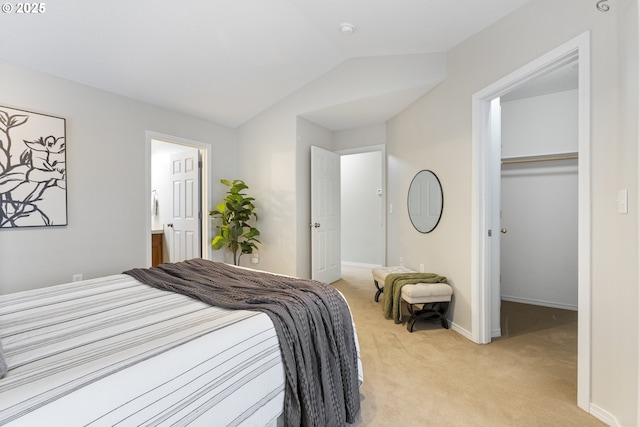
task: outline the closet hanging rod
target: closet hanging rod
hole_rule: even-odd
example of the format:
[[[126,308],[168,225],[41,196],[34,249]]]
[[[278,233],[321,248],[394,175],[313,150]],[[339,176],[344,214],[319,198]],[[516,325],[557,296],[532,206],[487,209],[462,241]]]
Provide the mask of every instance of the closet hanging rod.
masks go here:
[[[565,153],[567,154],[562,154],[547,156],[532,156],[528,157],[508,158],[502,159],[502,164],[513,164],[524,163],[539,162],[550,161],[567,160],[571,160],[578,159],[578,153]]]

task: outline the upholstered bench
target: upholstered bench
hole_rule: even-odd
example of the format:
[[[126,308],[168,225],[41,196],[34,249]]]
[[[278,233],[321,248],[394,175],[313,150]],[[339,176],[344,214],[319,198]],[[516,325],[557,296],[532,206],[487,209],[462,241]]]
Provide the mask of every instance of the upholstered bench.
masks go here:
[[[410,315],[410,318],[407,324],[407,330],[412,333],[415,322],[419,319],[434,320],[440,319],[442,326],[446,329],[450,328],[446,317],[452,297],[453,291],[451,285],[444,283],[419,283],[417,284],[407,284],[401,287],[401,299],[407,303]],[[416,307],[422,303],[421,309]]]
[[[377,290],[374,298],[376,302],[379,302],[379,296],[383,293],[385,281],[386,277],[390,274],[394,273],[414,273],[415,271],[410,269],[403,266],[390,266],[388,267],[380,267],[372,269],[372,273],[375,286]]]
[[[432,320],[440,320],[441,324],[447,330],[449,326],[446,316],[448,312],[453,293],[452,287],[446,283],[418,283],[416,284],[405,284],[401,289],[401,299],[407,304],[410,315],[410,318],[407,324],[407,329],[412,333],[415,322],[419,319]],[[416,273],[415,271],[403,266],[392,266],[388,267],[380,267],[372,269],[374,284],[377,290],[374,298],[377,303],[379,299],[384,290],[385,279],[389,274],[406,273]]]

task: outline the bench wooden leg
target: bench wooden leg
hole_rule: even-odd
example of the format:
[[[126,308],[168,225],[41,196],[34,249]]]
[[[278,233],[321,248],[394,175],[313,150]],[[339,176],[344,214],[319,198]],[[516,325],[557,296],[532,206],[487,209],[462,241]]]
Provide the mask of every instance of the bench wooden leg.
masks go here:
[[[413,328],[417,319],[415,316],[411,316],[411,317],[407,323],[407,329],[409,332],[413,332]]]
[[[374,284],[377,289],[374,299],[375,299],[375,302],[379,302],[379,298],[380,296],[383,292],[383,288],[381,288],[376,280],[374,280]]]
[[[449,308],[450,302],[437,302],[424,304],[422,308],[418,310],[415,310],[412,304],[407,303],[408,308],[410,315],[407,325],[407,331],[412,332],[416,321],[419,319],[424,320],[428,320],[439,319],[443,328],[449,329],[449,325],[446,317]]]
[[[449,329],[449,326],[447,318],[444,316],[442,316],[441,319],[441,324],[445,329]]]

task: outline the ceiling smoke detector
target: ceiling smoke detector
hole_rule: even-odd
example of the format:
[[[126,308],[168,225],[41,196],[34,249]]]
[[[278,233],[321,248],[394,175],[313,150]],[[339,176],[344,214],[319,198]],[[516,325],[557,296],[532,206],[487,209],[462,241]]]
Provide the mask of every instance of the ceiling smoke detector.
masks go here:
[[[343,34],[347,35],[351,35],[355,31],[355,27],[353,24],[349,23],[342,23],[340,26],[340,30]]]

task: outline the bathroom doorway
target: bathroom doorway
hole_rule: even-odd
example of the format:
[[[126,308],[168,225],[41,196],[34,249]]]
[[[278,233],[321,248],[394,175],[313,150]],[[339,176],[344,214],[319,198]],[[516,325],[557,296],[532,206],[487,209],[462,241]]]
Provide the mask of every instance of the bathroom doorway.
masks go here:
[[[161,262],[177,262],[186,259],[201,257],[207,258],[208,238],[207,216],[202,214],[208,205],[207,188],[207,148],[205,144],[164,135],[155,134],[148,135],[149,155],[149,193],[151,245],[150,256],[153,265]]]

